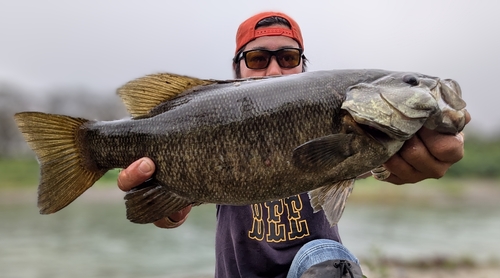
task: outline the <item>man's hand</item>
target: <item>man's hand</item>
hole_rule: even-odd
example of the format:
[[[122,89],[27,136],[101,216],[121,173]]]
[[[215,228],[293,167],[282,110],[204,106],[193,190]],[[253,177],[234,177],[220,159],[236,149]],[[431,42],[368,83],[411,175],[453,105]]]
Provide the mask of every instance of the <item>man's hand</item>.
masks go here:
[[[138,186],[150,178],[153,174],[155,170],[155,165],[153,161],[149,158],[145,157],[134,162],[125,169],[119,173],[118,180],[118,187],[123,191],[129,191],[134,187]]]
[[[118,180],[118,187],[123,191],[128,191],[135,187],[140,185],[147,180],[152,176],[155,170],[155,165],[153,161],[146,157],[138,160],[134,162],[125,169],[119,173]],[[158,227],[163,228],[172,228],[177,227],[183,223],[191,209],[191,205],[182,210],[173,214],[166,218],[159,220],[153,223]]]
[[[389,159],[383,166],[391,173],[390,177],[384,180],[396,184],[415,183],[428,178],[440,178],[444,175],[451,165],[461,160],[464,154],[464,138],[463,133],[452,135],[443,134],[430,130],[426,128],[422,128],[417,134],[406,142],[398,153]],[[469,113],[466,111],[466,123],[470,122],[471,118]]]

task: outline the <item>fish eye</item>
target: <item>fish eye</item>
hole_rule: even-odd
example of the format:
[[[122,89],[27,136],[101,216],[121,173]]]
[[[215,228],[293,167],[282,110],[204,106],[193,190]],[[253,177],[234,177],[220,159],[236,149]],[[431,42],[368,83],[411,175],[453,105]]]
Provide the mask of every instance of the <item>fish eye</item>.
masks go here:
[[[403,82],[404,82],[412,86],[415,86],[419,85],[419,81],[417,77],[413,75],[405,75],[403,78]]]

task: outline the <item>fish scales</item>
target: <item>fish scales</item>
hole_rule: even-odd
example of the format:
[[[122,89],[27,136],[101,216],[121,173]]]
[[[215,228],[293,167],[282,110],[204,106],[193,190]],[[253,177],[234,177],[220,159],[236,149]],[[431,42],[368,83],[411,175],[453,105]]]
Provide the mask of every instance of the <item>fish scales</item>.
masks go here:
[[[156,172],[156,178],[170,190],[196,200],[207,202],[234,204],[243,204],[251,200],[267,201],[271,196],[283,197],[288,195],[289,187],[280,188],[277,184],[290,184],[306,178],[291,165],[291,154],[295,147],[314,138],[340,132],[340,107],[345,97],[344,88],[334,91],[333,81],[320,77],[306,80],[298,79],[285,82],[275,82],[269,86],[260,86],[259,82],[265,82],[269,80],[258,80],[254,82],[241,82],[237,87],[230,83],[222,88],[208,88],[191,96],[189,101],[182,99],[175,100],[169,110],[151,118],[126,121],[89,124],[88,141],[92,143],[92,155],[101,168],[123,168],[138,158],[146,156],[151,158],[158,164],[163,166]],[[311,189],[297,187],[291,193],[299,193]],[[308,87],[309,91],[300,90],[299,87]],[[308,183],[298,184],[305,187]],[[254,190],[242,190],[250,187]]]
[[[150,223],[167,216],[188,206],[209,203],[243,205],[278,199],[308,191],[314,210],[325,209],[325,215],[332,226],[339,220],[357,177],[373,169],[375,177],[383,177],[385,171],[381,165],[399,150],[403,143],[423,126],[445,133],[455,134],[461,131],[465,123],[465,105],[457,82],[415,73],[393,72],[381,70],[339,70],[305,73],[281,77],[238,80],[206,80],[166,73],[151,75],[131,81],[117,91],[133,118],[113,121],[93,121],[61,115],[54,115],[37,112],[23,112],[15,114],[15,119],[26,140],[39,159],[41,176],[38,194],[38,205],[42,214],[53,213],[65,207],[90,187],[109,169],[126,167],[139,158],[148,156],[156,163],[156,171],[152,179],[128,192],[125,197],[128,219],[136,223]]]

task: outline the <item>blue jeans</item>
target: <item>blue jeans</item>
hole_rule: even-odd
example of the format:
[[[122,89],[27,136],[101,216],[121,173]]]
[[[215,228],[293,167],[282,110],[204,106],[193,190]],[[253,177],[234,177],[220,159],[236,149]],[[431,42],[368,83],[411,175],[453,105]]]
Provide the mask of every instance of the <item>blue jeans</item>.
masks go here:
[[[302,246],[295,256],[288,273],[287,278],[300,278],[304,272],[312,266],[325,261],[334,260],[348,260],[359,265],[358,259],[345,247],[340,243],[333,240],[325,239],[317,239],[309,242]]]

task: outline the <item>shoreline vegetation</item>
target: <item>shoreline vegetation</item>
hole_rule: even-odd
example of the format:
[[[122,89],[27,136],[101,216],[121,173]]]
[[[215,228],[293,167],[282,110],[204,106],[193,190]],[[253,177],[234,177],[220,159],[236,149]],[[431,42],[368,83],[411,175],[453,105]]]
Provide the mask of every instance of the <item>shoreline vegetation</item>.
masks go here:
[[[365,179],[357,180],[353,193],[349,198],[348,203],[381,204],[395,205],[399,204],[443,206],[457,204],[485,206],[498,206],[500,202],[500,177],[494,177],[482,178],[457,176],[452,173],[447,173],[447,175],[439,180],[433,179],[424,180],[416,184],[407,184],[398,186],[383,182],[377,181],[371,177]],[[0,205],[14,202],[31,201],[36,199],[36,189],[38,184],[39,170],[38,162],[34,158],[10,159],[0,159]],[[116,182],[120,169],[113,169],[105,174],[95,185],[84,193],[79,199],[85,201],[122,202],[123,192],[117,189]]]
[[[417,183],[398,186],[382,182],[369,178],[357,181],[355,188],[347,204],[368,204],[418,206],[450,207],[458,205],[496,207],[500,207],[500,179],[490,179],[445,177],[438,180],[428,180]],[[386,256],[380,252],[374,251],[370,257],[360,258],[365,275],[370,278],[412,278],[416,277],[427,278],[438,277],[442,278],[481,277],[500,277],[500,258],[494,258],[485,262],[479,262],[470,257],[435,257],[406,260]],[[13,205],[31,203],[36,206],[38,175],[38,164],[34,161],[28,162],[24,161],[12,163],[10,167],[2,167],[8,164],[5,160],[0,162],[0,208]],[[114,169],[99,181],[79,198],[79,202],[92,203],[116,203],[123,202],[124,193],[119,190],[116,185],[116,178],[119,171]],[[18,168],[21,164],[23,169]]]
[[[500,206],[500,179],[456,178],[445,177],[438,180],[434,179],[425,180],[415,184],[395,185],[369,178],[357,180],[352,194],[347,203],[380,204],[394,205],[405,204],[416,206],[428,205],[437,206],[443,206],[461,204],[465,205]],[[2,204],[31,201],[36,198],[38,178],[27,175],[19,180],[12,179],[0,172],[0,205]],[[116,180],[119,170],[113,170],[109,172],[79,198],[84,202],[121,202],[124,193],[119,190],[116,184]],[[37,173],[39,169],[34,169]]]

